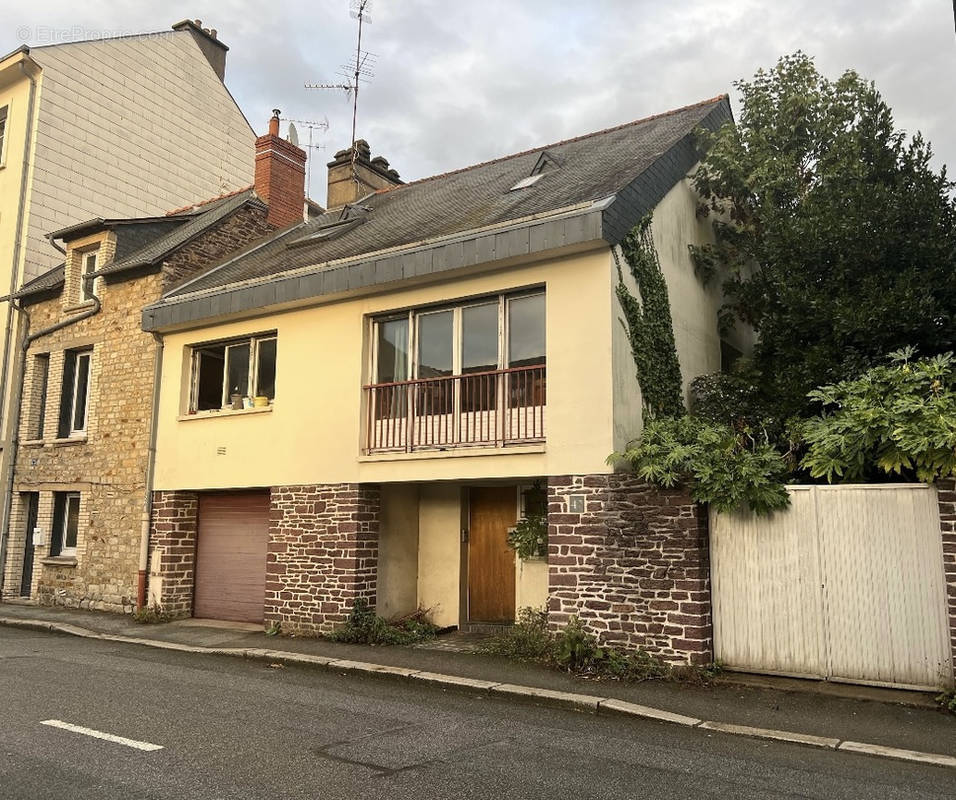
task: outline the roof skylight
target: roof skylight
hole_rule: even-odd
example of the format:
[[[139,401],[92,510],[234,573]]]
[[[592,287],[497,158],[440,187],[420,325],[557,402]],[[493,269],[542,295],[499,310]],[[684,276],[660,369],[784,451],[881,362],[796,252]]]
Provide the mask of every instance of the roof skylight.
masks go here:
[[[522,179],[508,190],[510,191],[514,191],[530,187],[532,185],[538,181],[543,176],[542,172],[537,174],[531,175]]]

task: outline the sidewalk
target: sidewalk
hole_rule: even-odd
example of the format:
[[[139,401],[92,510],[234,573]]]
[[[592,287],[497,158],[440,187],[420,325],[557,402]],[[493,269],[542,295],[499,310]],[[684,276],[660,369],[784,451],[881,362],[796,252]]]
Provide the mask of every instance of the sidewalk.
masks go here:
[[[859,742],[956,757],[956,717],[933,708],[932,695],[803,681],[729,675],[706,687],[654,681],[627,684],[608,680],[585,680],[533,665],[517,663],[498,657],[419,647],[376,647],[340,644],[323,640],[266,636],[258,626],[228,625],[191,620],[159,625],[139,625],[122,615],[4,603],[0,605],[0,623],[24,626],[54,624],[73,626],[97,634],[205,648],[237,650],[253,649],[274,651],[267,656],[275,661],[301,654],[324,660],[368,662],[386,667],[538,689],[622,701],[686,717],[720,722],[705,722],[702,727],[722,731],[726,725],[772,729],[847,742]],[[616,703],[606,701],[604,707],[611,710]],[[263,653],[245,654],[265,658]]]

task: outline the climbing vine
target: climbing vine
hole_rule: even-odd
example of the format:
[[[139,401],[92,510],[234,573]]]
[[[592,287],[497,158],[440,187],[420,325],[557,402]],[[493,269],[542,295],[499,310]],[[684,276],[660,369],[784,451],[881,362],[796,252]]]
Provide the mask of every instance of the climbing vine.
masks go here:
[[[621,321],[628,336],[645,407],[653,417],[678,417],[684,414],[682,383],[667,289],[651,234],[651,218],[649,214],[625,236],[620,245],[621,251],[640,293],[640,299],[631,294],[625,283],[622,265],[616,249],[613,251],[618,273],[616,292],[624,315]]]

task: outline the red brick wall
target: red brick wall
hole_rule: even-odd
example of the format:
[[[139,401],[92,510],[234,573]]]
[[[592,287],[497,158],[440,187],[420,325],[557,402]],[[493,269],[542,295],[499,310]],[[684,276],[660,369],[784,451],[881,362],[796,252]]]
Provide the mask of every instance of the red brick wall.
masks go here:
[[[275,136],[267,135],[257,138],[255,146],[255,191],[268,204],[268,220],[271,225],[281,228],[303,221],[304,207],[304,188],[306,155],[304,151],[288,142]]]
[[[150,559],[158,550],[160,554],[160,564],[150,564],[150,574],[161,574],[162,580],[159,603],[164,610],[179,616],[190,616],[192,612],[196,541],[198,526],[198,496],[195,492],[175,491],[155,491],[153,497],[150,543]]]
[[[943,551],[944,572],[945,576],[949,617],[951,649],[953,660],[954,678],[956,678],[956,481],[948,479],[937,484]]]
[[[549,621],[554,630],[563,626],[573,614],[601,641],[626,649],[642,648],[672,662],[703,664],[713,661],[707,510],[693,502],[686,491],[657,489],[629,475],[616,475],[555,476],[549,479]],[[583,502],[583,510],[572,511],[575,498]]]
[[[376,603],[380,492],[377,485],[355,484],[317,485],[273,487],[271,495],[270,533],[267,560],[265,621],[280,623],[283,631],[307,634],[325,633],[344,620],[358,598],[365,598],[374,609]]]

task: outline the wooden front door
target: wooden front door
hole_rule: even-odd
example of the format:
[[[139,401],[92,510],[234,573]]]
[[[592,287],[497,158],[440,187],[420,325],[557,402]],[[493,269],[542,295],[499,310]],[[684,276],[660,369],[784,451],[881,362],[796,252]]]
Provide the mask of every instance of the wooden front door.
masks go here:
[[[470,490],[470,523],[468,557],[468,598],[469,622],[510,622],[514,620],[515,606],[515,566],[514,551],[507,546],[507,532],[517,521],[517,492],[514,486],[474,488]]]

